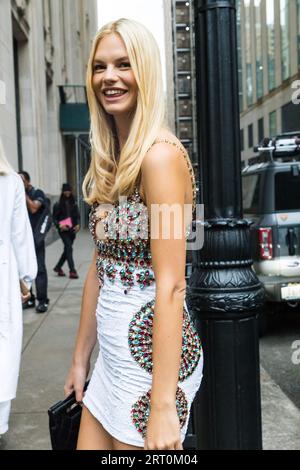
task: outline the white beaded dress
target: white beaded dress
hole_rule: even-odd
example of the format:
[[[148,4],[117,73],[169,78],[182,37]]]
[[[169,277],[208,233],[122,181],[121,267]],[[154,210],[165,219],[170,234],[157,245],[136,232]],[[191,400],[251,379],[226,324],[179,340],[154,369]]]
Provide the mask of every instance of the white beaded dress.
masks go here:
[[[97,213],[98,204],[94,204],[91,209],[89,227],[98,252],[97,269],[100,286],[96,315],[97,323],[97,336],[99,344],[99,354],[92,373],[91,379],[83,400],[84,404],[111,436],[126,444],[143,447],[149,413],[152,379],[152,328],[155,299],[155,278],[152,266],[146,207],[136,186],[134,191],[124,203],[118,202],[105,215]],[[182,336],[182,351],[176,398],[176,405],[181,428],[181,442],[185,439],[192,402],[202,382],[203,355],[201,342],[190,317],[185,300],[184,302]],[[163,142],[178,146],[188,165],[193,185],[193,209],[195,209],[196,199],[195,179],[192,166],[183,149],[176,143],[166,140],[154,141]],[[97,223],[101,218],[105,235],[104,239],[97,238]],[[126,226],[126,236],[121,237],[121,231]],[[146,236],[142,236],[146,221]]]

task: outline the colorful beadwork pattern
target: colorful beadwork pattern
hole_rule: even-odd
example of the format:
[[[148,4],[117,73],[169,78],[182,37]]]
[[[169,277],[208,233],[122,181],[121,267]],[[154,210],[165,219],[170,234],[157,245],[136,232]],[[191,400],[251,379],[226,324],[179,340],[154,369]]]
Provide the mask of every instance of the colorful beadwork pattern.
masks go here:
[[[90,213],[89,223],[89,227],[98,252],[97,266],[97,270],[100,286],[102,286],[104,281],[104,273],[106,273],[109,280],[113,283],[118,275],[125,288],[124,293],[128,293],[129,290],[136,282],[141,289],[151,285],[155,280],[152,265],[150,245],[150,236],[148,222],[147,208],[143,205],[142,199],[136,186],[133,194],[127,198],[127,202],[119,205],[115,204],[110,211],[104,211],[104,215],[100,217],[96,214],[98,205],[94,204]],[[96,235],[96,225],[99,220],[102,220],[105,235],[105,239],[98,239]],[[190,231],[190,227],[187,227],[186,235],[188,238]],[[141,272],[134,272],[139,269]],[[118,266],[122,268],[118,270]]]
[[[136,274],[137,282],[140,286],[141,289],[143,289],[148,286],[150,286],[155,280],[154,275],[153,271],[152,273],[149,269],[147,269],[137,273]]]
[[[146,394],[142,395],[132,407],[131,412],[131,417],[134,424],[138,432],[142,434],[143,438],[147,437],[146,436],[148,418],[149,418],[150,411],[151,389]],[[181,429],[185,424],[187,419],[188,409],[188,405],[186,397],[183,391],[177,386],[176,397],[176,407],[178,415]]]
[[[155,299],[145,304],[134,316],[129,325],[128,340],[130,351],[135,361],[145,370],[151,374],[153,366],[152,357],[152,339],[153,323],[154,307]],[[182,351],[180,368],[179,373],[179,382],[186,380],[193,372],[197,366],[201,356],[202,349],[201,342],[193,324],[191,322],[188,314],[184,306],[183,311],[182,344]]]
[[[152,269],[147,209],[143,204],[137,188],[137,186],[132,195],[128,197],[127,201],[120,203],[120,205],[115,204],[110,211],[105,211],[101,217],[97,213],[98,204],[94,204],[90,213],[89,227],[98,252],[97,267],[97,271],[100,285],[103,285],[105,273],[111,282],[114,282],[117,276],[126,289],[124,290],[125,294],[133,286],[135,282],[143,289],[151,284],[154,280]],[[97,239],[96,232],[96,225],[99,220],[102,220],[105,235],[105,239]],[[144,268],[139,272],[134,272],[140,268]]]

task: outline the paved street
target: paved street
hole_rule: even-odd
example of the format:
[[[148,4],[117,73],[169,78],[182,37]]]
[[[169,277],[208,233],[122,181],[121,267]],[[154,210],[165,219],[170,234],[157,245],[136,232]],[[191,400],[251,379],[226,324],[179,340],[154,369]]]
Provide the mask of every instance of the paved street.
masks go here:
[[[295,351],[292,346],[295,341],[300,341],[300,308],[298,307],[294,309],[285,308],[282,312],[278,313],[274,316],[270,317],[269,326],[267,333],[260,341],[260,349],[261,363],[268,371],[273,380],[275,381],[300,410],[300,364],[294,364],[292,360],[292,356]]]
[[[62,250],[62,244],[59,239],[47,248],[47,262],[49,277],[49,296],[51,300],[49,311],[41,316],[30,310],[24,311],[24,338],[22,364],[17,398],[13,403],[9,433],[0,442],[0,448],[5,449],[50,449],[47,408],[63,397],[63,384],[70,362],[79,317],[82,289],[85,275],[92,256],[93,246],[88,231],[80,232],[75,242],[75,261],[80,277],[77,281],[57,277],[52,270]],[[281,377],[289,358],[290,339],[283,335],[283,343],[278,348],[275,344],[275,339],[271,335],[262,340],[261,358],[263,366],[267,368],[268,372],[262,367],[261,371],[264,449],[300,449],[300,412],[293,402],[293,393],[289,393],[288,386],[285,390],[292,400],[285,395],[280,387],[271,379],[279,375],[278,383],[282,385]],[[290,369],[297,373],[288,362]],[[269,359],[274,355],[273,362]],[[269,364],[271,364],[269,376]]]

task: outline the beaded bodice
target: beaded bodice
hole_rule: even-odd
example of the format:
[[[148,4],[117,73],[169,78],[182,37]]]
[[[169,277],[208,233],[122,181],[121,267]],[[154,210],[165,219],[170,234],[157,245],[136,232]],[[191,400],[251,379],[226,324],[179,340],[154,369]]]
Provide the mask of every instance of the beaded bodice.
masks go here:
[[[104,273],[112,283],[118,275],[125,289],[123,293],[128,293],[128,289],[136,283],[143,289],[154,282],[154,276],[151,259],[150,240],[150,229],[148,221],[148,211],[139,192],[138,186],[135,186],[133,193],[125,199],[121,198],[120,202],[113,204],[107,211],[104,206],[94,203],[90,212],[89,227],[98,252],[97,265],[97,269],[100,285],[104,284]],[[195,211],[196,199],[196,188],[194,174],[192,166],[184,151],[178,144],[166,140],[158,142],[166,142],[177,146],[182,152],[186,159],[191,177],[193,189],[193,215]],[[97,233],[97,223],[102,220],[102,233],[100,238]],[[186,232],[186,236],[189,236],[190,226]]]

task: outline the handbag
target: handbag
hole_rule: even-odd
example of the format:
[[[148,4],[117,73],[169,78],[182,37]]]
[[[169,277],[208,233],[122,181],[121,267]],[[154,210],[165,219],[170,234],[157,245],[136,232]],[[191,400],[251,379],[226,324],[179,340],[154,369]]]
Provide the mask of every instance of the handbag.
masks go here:
[[[73,226],[71,217],[68,217],[64,219],[59,221],[59,225],[60,227],[62,226],[66,226],[70,228],[74,227]]]
[[[48,409],[49,423],[49,427],[52,449],[55,450],[76,450],[78,436],[81,416],[82,409],[82,405],[76,401],[75,392],[74,392],[63,400],[56,403]],[[90,381],[86,381],[84,388],[85,391]]]

